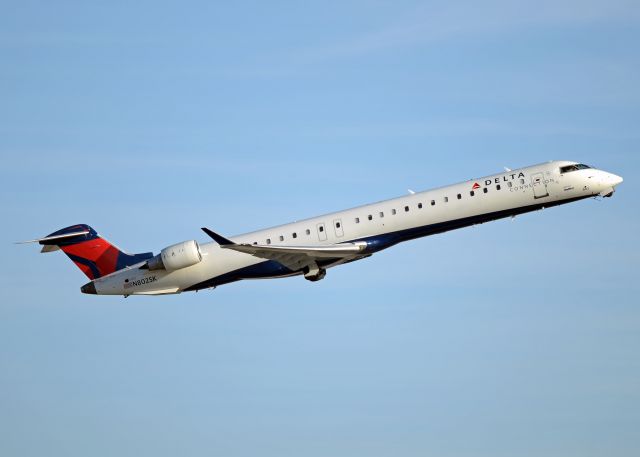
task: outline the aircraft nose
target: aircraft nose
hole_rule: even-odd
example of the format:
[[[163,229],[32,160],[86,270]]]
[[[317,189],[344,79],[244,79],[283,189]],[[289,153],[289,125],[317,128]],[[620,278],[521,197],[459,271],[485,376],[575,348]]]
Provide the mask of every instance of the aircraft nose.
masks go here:
[[[623,182],[623,178],[617,175],[613,174],[609,174],[608,178],[612,186],[614,186],[614,187],[622,183]]]
[[[97,294],[96,289],[94,282],[89,282],[81,287],[81,292],[87,294]]]

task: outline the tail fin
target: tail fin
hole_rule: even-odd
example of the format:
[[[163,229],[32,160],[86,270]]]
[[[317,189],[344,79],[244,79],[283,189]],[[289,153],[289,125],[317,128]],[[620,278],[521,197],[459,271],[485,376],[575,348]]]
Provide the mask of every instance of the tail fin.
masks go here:
[[[132,255],[123,252],[106,240],[100,237],[94,229],[85,224],[78,224],[57,231],[43,238],[29,241],[43,245],[41,252],[50,252],[61,249],[90,280],[96,279],[153,257],[152,252]]]

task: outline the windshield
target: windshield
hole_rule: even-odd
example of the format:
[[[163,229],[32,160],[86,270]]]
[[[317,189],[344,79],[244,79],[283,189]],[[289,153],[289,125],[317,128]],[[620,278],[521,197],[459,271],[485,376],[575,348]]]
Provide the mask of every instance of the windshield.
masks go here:
[[[560,168],[560,172],[561,174],[580,170],[593,168],[589,166],[584,164],[575,164],[566,166]]]

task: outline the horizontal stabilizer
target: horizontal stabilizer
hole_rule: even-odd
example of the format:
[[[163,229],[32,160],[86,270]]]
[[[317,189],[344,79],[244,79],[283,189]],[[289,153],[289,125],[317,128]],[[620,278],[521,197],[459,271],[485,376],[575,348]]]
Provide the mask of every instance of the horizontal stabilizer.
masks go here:
[[[54,241],[59,241],[78,236],[86,235],[90,233],[89,229],[82,231],[74,232],[70,233],[66,233],[58,235],[49,236],[42,238],[36,239],[17,242],[15,244],[39,243],[44,245],[47,244],[55,244]],[[48,251],[42,251],[45,252],[50,252]]]

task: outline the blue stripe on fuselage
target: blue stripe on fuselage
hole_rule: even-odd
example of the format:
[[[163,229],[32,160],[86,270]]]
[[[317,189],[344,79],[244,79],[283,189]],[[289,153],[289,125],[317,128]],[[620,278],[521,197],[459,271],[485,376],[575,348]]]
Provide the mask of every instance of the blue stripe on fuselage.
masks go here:
[[[189,287],[184,291],[192,291],[214,287],[245,279],[258,279],[283,277],[291,275],[295,273],[278,262],[271,260],[263,262],[239,269],[216,277]]]

